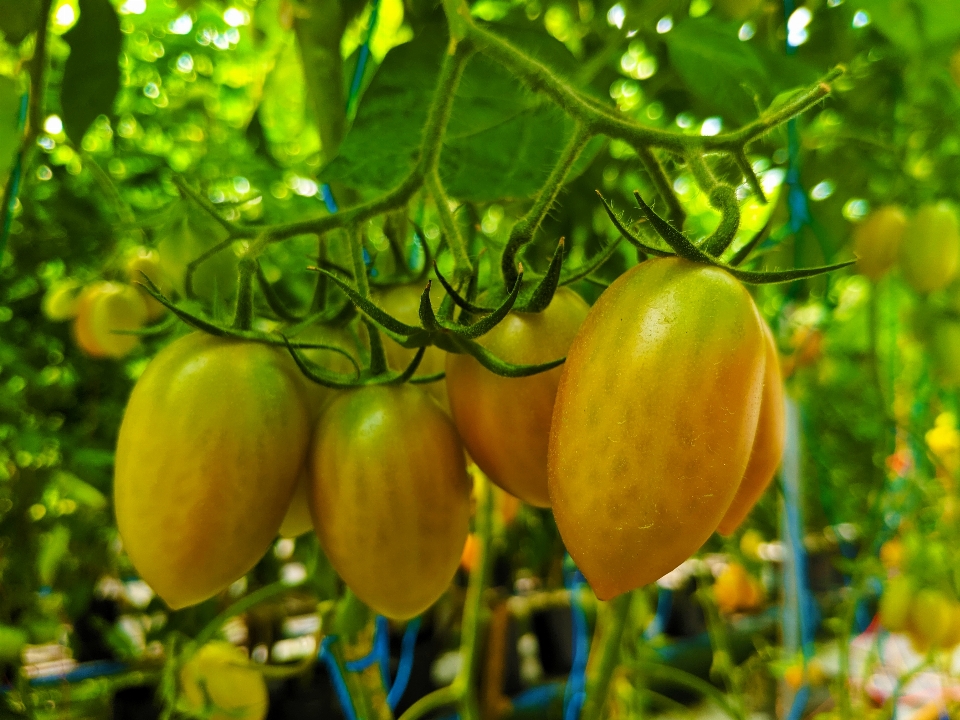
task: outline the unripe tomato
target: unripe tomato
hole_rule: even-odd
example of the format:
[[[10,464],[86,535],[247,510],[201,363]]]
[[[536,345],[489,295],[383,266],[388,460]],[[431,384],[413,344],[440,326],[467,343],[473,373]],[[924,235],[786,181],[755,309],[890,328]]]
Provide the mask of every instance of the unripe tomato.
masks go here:
[[[79,295],[82,287],[79,281],[73,278],[67,278],[53,282],[46,292],[41,303],[41,309],[45,317],[54,322],[61,322],[71,319],[76,316],[79,304]]]
[[[950,387],[960,386],[960,322],[945,318],[939,318],[933,326],[930,338],[930,347],[935,373],[941,384]]]
[[[405,284],[377,290],[372,298],[374,302],[394,317],[406,324],[420,326],[419,313],[420,297],[425,287],[415,284]],[[398,371],[402,370],[409,365],[416,353],[416,349],[403,347],[385,335],[381,334],[389,368]],[[447,353],[439,348],[430,345],[426,350],[414,377],[437,374],[444,371]],[[423,385],[440,403],[444,409],[448,409],[447,386],[442,380]],[[436,310],[440,294],[433,292],[432,299]]]
[[[135,335],[119,334],[114,331],[140,329],[147,321],[148,313],[146,305],[140,293],[132,285],[103,281],[91,284],[84,288],[79,297],[74,328],[74,333],[78,346],[87,354],[95,358],[121,358],[133,350],[139,343],[139,338]]]
[[[750,529],[745,532],[741,538],[739,546],[742,553],[748,558],[755,560],[760,560],[760,546],[765,542],[763,536],[756,530]]]
[[[304,343],[316,343],[339,348],[351,356],[361,367],[360,340],[356,332],[350,327],[335,327],[314,325],[299,333],[293,340]],[[341,374],[352,375],[357,368],[342,354],[328,349],[314,348],[300,351],[307,359],[324,369]],[[305,389],[305,398],[314,423],[326,406],[339,391],[317,384],[299,373]],[[363,342],[366,350],[367,338],[364,332]]]
[[[914,586],[910,578],[901,575],[892,578],[888,581],[880,600],[879,609],[880,622],[888,631],[895,632],[903,630],[909,625],[910,612],[914,595]]]
[[[305,469],[299,476],[294,493],[283,519],[278,534],[284,538],[295,538],[314,528],[310,512],[310,474]]]
[[[960,603],[954,600],[950,602],[950,622],[943,641],[944,648],[953,648],[960,643]]]
[[[262,673],[251,664],[242,650],[225,641],[212,641],[199,649],[181,668],[179,673],[180,691],[186,710],[193,713],[201,713],[208,707],[211,711],[209,715],[202,715],[209,720],[263,720],[268,711],[268,692]]]
[[[160,256],[161,268],[165,277],[182,296],[186,292],[185,281],[187,265],[226,237],[226,231],[206,214],[187,203],[177,203],[163,226],[158,229],[157,250]],[[238,274],[236,253],[228,247],[201,263],[193,273],[193,290],[200,297],[210,302],[215,296],[221,301],[234,295],[236,290]]]
[[[949,598],[943,593],[937,590],[927,588],[917,592],[911,607],[909,627],[911,638],[919,649],[931,647],[942,648],[952,629],[953,615],[953,606]]]
[[[170,295],[171,287],[162,269],[159,252],[155,249],[139,246],[128,252],[125,268],[128,280],[141,292],[147,305],[149,320],[155,320],[164,315],[166,308],[136,283],[144,283],[144,275],[166,295]]]
[[[128,555],[145,581],[175,610],[201,601],[218,593],[253,567],[275,539],[305,460],[309,439],[309,420],[295,366],[285,352],[266,345],[192,333],[168,345],[151,362],[133,389],[120,429],[116,453],[114,493],[117,522]]]
[[[393,619],[407,619],[420,613],[437,600],[449,584],[458,566],[468,531],[471,486],[467,476],[464,453],[452,422],[426,390],[412,384],[369,386],[339,393],[324,411],[316,429],[311,457],[312,487],[312,513],[320,541],[334,568],[358,597],[377,612]]]
[[[764,0],[718,0],[715,4],[720,13],[730,20],[742,21],[756,14],[762,5]]]
[[[524,501],[540,507],[549,507],[550,501],[547,486],[547,453],[553,408],[562,368],[523,378],[507,378],[499,376],[482,367],[473,357],[465,354],[450,354],[447,358],[447,386],[454,421],[472,459],[494,483]],[[549,306],[541,313],[512,312],[495,328],[478,340],[481,344],[500,358],[515,364],[537,364],[563,357],[590,308],[575,292],[565,288],[559,288]]]
[[[675,258],[646,261],[623,274],[601,295],[581,327],[567,355],[554,408],[549,451],[549,490],[556,521],[566,547],[602,601],[660,578],[696,551],[717,527],[735,495],[749,461],[760,412],[767,349],[760,319],[748,291],[724,270]]]
[[[716,530],[723,535],[730,535],[743,521],[769,485],[780,463],[785,441],[785,410],[783,392],[783,385],[778,356],[772,333],[766,324],[762,322],[766,343],[766,359],[763,392],[759,419],[749,461],[734,499]]]
[[[905,233],[900,255],[901,270],[906,281],[918,292],[927,293],[944,288],[956,276],[960,257],[960,231],[956,215],[952,207],[946,201],[922,206],[909,223]]]
[[[896,264],[908,221],[906,215],[900,207],[893,205],[883,206],[872,212],[860,223],[855,228],[853,233],[854,251],[858,258],[856,266],[858,272],[875,281],[879,279]]]

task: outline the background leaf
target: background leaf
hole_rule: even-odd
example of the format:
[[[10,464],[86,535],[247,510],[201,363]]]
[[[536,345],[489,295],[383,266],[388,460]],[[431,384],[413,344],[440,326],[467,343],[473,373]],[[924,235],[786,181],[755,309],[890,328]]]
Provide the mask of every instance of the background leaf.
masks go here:
[[[19,118],[20,98],[16,82],[9,78],[0,75],[0,188],[4,185],[6,177],[13,163],[15,155],[19,146],[20,138],[18,123]]]
[[[120,88],[120,72],[118,60],[122,45],[122,38],[118,16],[108,0],[79,0],[80,16],[75,26],[63,36],[72,49],[65,64],[61,97],[62,119],[66,133],[74,143],[79,144],[88,128],[100,114],[112,115],[114,100]]]
[[[40,4],[39,0],[0,0],[0,28],[7,42],[16,46],[30,33],[37,28]]]

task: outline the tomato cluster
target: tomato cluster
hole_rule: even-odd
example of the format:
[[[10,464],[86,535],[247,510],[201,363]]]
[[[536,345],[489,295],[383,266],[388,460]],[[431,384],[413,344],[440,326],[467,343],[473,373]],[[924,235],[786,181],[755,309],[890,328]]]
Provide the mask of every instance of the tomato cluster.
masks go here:
[[[194,333],[172,342],[155,357],[134,387],[120,431],[116,457],[115,500],[118,524],[128,554],[141,574],[174,609],[212,597],[252,568],[278,534],[295,537],[313,526],[333,567],[360,599],[382,615],[402,619],[421,613],[444,592],[463,557],[469,526],[471,488],[466,454],[500,487],[532,505],[552,507],[564,542],[599,596],[604,599],[660,578],[697,550],[712,532],[733,533],[770,482],[782,453],[784,428],[782,382],[774,340],[746,289],[725,270],[672,257],[644,262],[615,281],[592,309],[573,291],[560,287],[541,313],[514,311],[478,339],[482,349],[513,365],[538,365],[568,355],[565,366],[522,378],[499,377],[471,355],[428,348],[417,371],[422,379],[445,368],[446,382],[409,383],[371,382],[351,388],[319,386],[301,374],[286,349],[238,337]],[[296,338],[344,350],[307,349],[304,358],[346,377],[374,348],[366,326],[357,329],[313,327]],[[374,302],[401,321],[416,323],[422,290],[414,284],[375,293]],[[383,342],[388,369],[400,371],[415,352],[386,337]]]

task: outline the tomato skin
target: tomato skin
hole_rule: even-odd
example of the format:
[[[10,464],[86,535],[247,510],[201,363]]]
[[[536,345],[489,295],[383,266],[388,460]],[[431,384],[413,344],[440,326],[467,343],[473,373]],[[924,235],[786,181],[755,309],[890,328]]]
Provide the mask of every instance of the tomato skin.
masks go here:
[[[549,449],[549,490],[557,525],[566,547],[600,599],[607,599],[660,578],[696,551],[716,528],[733,499],[748,462],[760,411],[766,351],[761,323],[747,290],[723,270],[674,258],[646,261],[623,274],[603,293],[588,315],[567,355],[556,400]]]
[[[941,202],[920,207],[906,229],[900,255],[901,268],[904,278],[918,293],[929,293],[945,287],[956,276],[960,260],[960,230],[955,212],[947,202]]]
[[[768,487],[779,466],[785,443],[785,410],[782,378],[777,350],[772,333],[766,323],[761,323],[764,332],[766,352],[763,392],[757,429],[749,461],[734,499],[717,528],[721,535],[728,536],[736,530]]]
[[[399,320],[410,325],[420,326],[419,311],[420,300],[424,287],[416,284],[405,284],[376,290],[372,298],[377,305]],[[401,371],[407,367],[417,352],[416,348],[405,348],[381,333],[388,366],[392,370]],[[428,346],[414,376],[419,377],[444,372],[447,353],[436,346]],[[449,407],[446,385],[443,380],[423,385],[446,411]],[[439,293],[435,292],[431,295],[435,311],[438,307]]]
[[[857,271],[874,281],[878,280],[896,264],[908,222],[906,215],[900,207],[893,205],[879,207],[872,212],[860,223],[855,228],[853,233],[854,251],[858,258],[856,265]]]
[[[927,648],[931,646],[937,648],[944,647],[945,642],[952,633],[953,613],[953,606],[949,598],[943,593],[937,590],[927,588],[917,592],[912,603],[908,630],[915,646],[919,648]]]
[[[352,591],[375,611],[393,619],[407,619],[424,611],[446,590],[458,566],[468,531],[471,486],[466,470],[464,452],[451,420],[423,388],[410,384],[369,386],[340,393],[327,407],[318,424],[311,453],[312,493],[311,509],[318,536],[331,563]]]
[[[762,587],[756,579],[750,576],[746,569],[739,563],[733,562],[726,565],[716,580],[713,587],[714,596],[720,611],[726,614],[731,614],[738,611],[755,609],[760,603],[763,596]]]
[[[447,386],[452,414],[461,437],[472,459],[495,484],[524,501],[539,507],[549,507],[550,501],[547,486],[547,453],[554,403],[562,371],[561,367],[525,378],[504,378],[485,369],[471,356],[464,354],[449,354],[446,362]],[[548,308],[540,313],[511,312],[500,324],[478,340],[481,344],[502,359],[517,364],[537,364],[565,356],[590,307],[574,292],[566,288],[559,288]]]
[[[179,674],[181,695],[187,710],[201,713],[208,704],[213,706],[211,714],[204,716],[210,720],[263,720],[268,711],[268,692],[262,673],[251,664],[242,650],[225,641],[212,641],[199,649],[181,668]]]
[[[282,538],[295,538],[314,528],[310,510],[310,477],[308,472],[304,471],[299,476],[294,493],[280,526],[278,533]]]
[[[309,422],[294,364],[281,351],[263,344],[231,340],[193,333],[168,344],[151,362],[134,387],[121,424],[116,452],[114,494],[117,522],[126,551],[143,579],[175,610],[215,595],[252,568],[274,540],[290,501],[309,446]]]
[[[130,353],[139,343],[139,338],[134,335],[117,334],[112,331],[139,329],[148,321],[148,310],[143,298],[134,287],[126,284],[102,281],[88,285],[79,295],[74,326],[74,335],[79,348],[93,358],[120,358]]]
[[[42,300],[41,309],[46,318],[54,322],[60,322],[72,319],[76,316],[79,304],[79,294],[81,290],[81,284],[76,279],[66,278],[55,282],[49,287]]]
[[[914,589],[913,582],[906,576],[900,575],[892,578],[888,581],[880,600],[879,611],[880,622],[888,631],[895,632],[906,629],[909,623],[914,596]]]

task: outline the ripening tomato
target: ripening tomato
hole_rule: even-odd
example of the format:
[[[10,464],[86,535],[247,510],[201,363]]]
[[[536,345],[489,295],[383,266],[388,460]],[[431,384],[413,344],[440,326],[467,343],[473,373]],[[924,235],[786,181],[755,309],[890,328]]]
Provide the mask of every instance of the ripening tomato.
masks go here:
[[[79,304],[79,297],[82,287],[79,281],[73,278],[66,278],[53,282],[44,295],[41,304],[41,309],[45,317],[54,322],[61,322],[71,319],[76,316]]]
[[[777,351],[772,333],[766,323],[762,323],[766,341],[766,354],[764,384],[759,418],[749,462],[732,503],[718,526],[717,531],[723,535],[730,535],[743,521],[769,485],[780,463],[785,441],[785,412],[782,379]]]
[[[139,338],[135,335],[121,334],[114,331],[139,329],[147,322],[148,310],[141,294],[132,286],[127,284],[102,281],[86,286],[79,296],[74,327],[74,333],[78,346],[87,354],[95,358],[121,358],[133,350],[139,343]]]
[[[320,541],[331,563],[352,591],[376,612],[395,619],[407,619],[420,613],[436,601],[448,586],[459,563],[468,532],[471,487],[466,470],[464,452],[452,422],[427,391],[413,384],[370,386],[338,393],[319,420],[311,453],[312,513]]]
[[[942,591],[926,588],[917,592],[912,602],[908,629],[912,641],[918,649],[926,649],[930,647],[939,648],[943,647],[952,630],[953,614],[953,606],[950,599]]]
[[[906,215],[900,207],[893,205],[883,206],[872,212],[859,224],[855,227],[853,234],[854,244],[854,251],[858,258],[856,267],[859,272],[874,281],[878,280],[896,264],[908,222]]]
[[[405,284],[377,290],[372,298],[377,305],[399,320],[409,325],[420,326],[419,313],[420,297],[425,287],[414,284]],[[416,349],[403,347],[385,335],[381,334],[389,368],[398,371],[403,370],[411,362],[417,351]],[[426,350],[414,377],[437,374],[444,371],[447,353],[434,346],[430,346]],[[446,384],[441,380],[423,385],[440,403],[445,410],[449,407]],[[439,305],[440,293],[433,292],[431,297],[435,311]]]
[[[892,632],[900,631],[906,628],[909,622],[911,608],[914,596],[914,586],[911,579],[902,575],[889,579],[880,600],[879,609],[880,621],[884,628]]]
[[[715,530],[734,497],[749,460],[760,413],[767,348],[762,324],[750,294],[726,271],[673,257],[642,262],[622,275],[601,296],[586,318],[567,355],[555,404],[549,450],[549,491],[558,527],[567,549],[602,601],[660,578],[694,553]]]
[[[226,231],[204,212],[187,203],[175,203],[163,225],[157,229],[157,248],[164,277],[179,294],[184,295],[186,272],[189,264],[226,237]],[[238,261],[236,253],[228,247],[198,265],[193,275],[192,281],[194,292],[201,298],[208,301],[218,298],[222,301],[233,296],[236,292],[238,273]]]
[[[310,475],[305,469],[299,476],[294,493],[280,526],[278,533],[282,538],[295,538],[314,528],[310,512]]]
[[[243,650],[225,641],[212,641],[202,647],[184,663],[179,672],[180,690],[186,711],[200,713],[208,709],[211,713],[202,715],[209,720],[263,720],[268,711],[268,692],[262,673],[251,664]]]
[[[733,562],[727,564],[716,579],[713,588],[715,600],[720,611],[726,614],[730,614],[738,611],[754,609],[761,603],[763,595],[762,588],[757,580],[751,577],[745,568],[739,563]]]
[[[879,552],[879,558],[883,566],[888,570],[899,570],[904,566],[905,553],[905,549],[902,541],[898,538],[892,538],[881,545]]]
[[[140,291],[147,305],[149,320],[155,320],[164,315],[166,308],[137,283],[144,283],[144,275],[168,297],[171,291],[171,286],[162,269],[159,252],[155,249],[142,246],[134,247],[128,254],[125,265],[125,269],[128,280]]]
[[[116,452],[114,493],[117,522],[126,551],[141,576],[175,610],[201,601],[219,592],[252,568],[275,539],[306,458],[309,441],[309,418],[296,368],[284,351],[266,345],[192,333],[168,345],[151,362],[134,387],[121,424]]]
[[[955,212],[947,202],[940,202],[921,207],[907,226],[900,254],[900,262],[904,278],[917,292],[926,293],[945,288],[956,275],[960,261],[960,230]]]
[[[558,368],[525,378],[507,378],[499,376],[482,367],[473,357],[465,354],[450,354],[446,360],[447,385],[452,413],[460,435],[472,459],[494,483],[524,501],[540,507],[549,507],[550,501],[547,486],[547,451],[554,403],[562,369]],[[512,312],[492,330],[478,340],[482,345],[502,359],[515,364],[537,364],[564,357],[590,307],[574,292],[566,288],[559,288],[549,306],[541,313]]]

